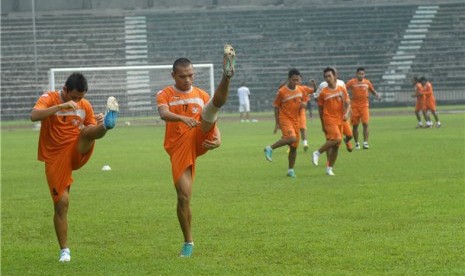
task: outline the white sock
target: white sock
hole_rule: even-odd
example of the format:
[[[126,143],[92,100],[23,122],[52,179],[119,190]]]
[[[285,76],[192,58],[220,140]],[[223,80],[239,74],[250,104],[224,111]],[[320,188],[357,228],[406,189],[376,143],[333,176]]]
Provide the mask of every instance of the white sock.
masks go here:
[[[303,145],[308,145],[308,141],[307,140],[303,140]]]

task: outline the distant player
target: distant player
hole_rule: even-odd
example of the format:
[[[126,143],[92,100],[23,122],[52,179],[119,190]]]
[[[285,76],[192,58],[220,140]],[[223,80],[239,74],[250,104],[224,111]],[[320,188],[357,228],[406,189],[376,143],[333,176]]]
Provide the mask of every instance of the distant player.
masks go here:
[[[368,139],[369,137],[369,130],[368,126],[370,114],[369,113],[369,93],[373,94],[378,100],[380,98],[378,93],[375,90],[370,80],[365,78],[365,69],[362,67],[358,67],[356,70],[356,77],[351,79],[346,83],[346,87],[351,98],[351,121],[353,128],[353,133],[355,144],[355,149],[360,149],[358,130],[359,123],[362,122],[363,130],[363,149],[369,149]]]
[[[234,74],[235,52],[232,46],[227,44],[224,48],[223,65],[223,76],[211,100],[208,93],[199,88],[193,86],[194,76],[194,67],[191,61],[185,58],[179,58],[174,62],[172,76],[175,83],[158,92],[156,97],[158,111],[161,117],[166,123],[164,147],[170,157],[173,181],[177,194],[177,214],[184,239],[184,243],[180,253],[180,257],[190,257],[193,252],[194,243],[191,228],[192,214],[190,206],[196,159],[210,150],[218,148],[221,143],[221,135],[216,123],[219,110],[225,103],[228,96],[230,81]]]
[[[414,76],[412,79],[412,85],[413,83],[415,89],[415,93],[411,96],[415,98],[416,98],[415,109],[415,115],[417,119],[418,123],[416,127],[417,128],[422,128],[423,126],[422,122],[421,115],[422,114],[425,120],[425,127],[427,121],[425,101],[425,97],[422,92],[423,89],[421,84],[418,78]]]
[[[38,149],[38,160],[45,162],[45,172],[49,188],[54,204],[54,223],[60,249],[59,262],[70,262],[71,256],[67,241],[68,225],[67,218],[70,187],[73,182],[72,171],[77,170],[86,164],[93,152],[95,140],[103,137],[109,129],[114,129],[118,115],[118,104],[114,97],[108,97],[106,115],[100,114],[95,115],[91,105],[84,97],[88,90],[87,79],[80,73],[73,73],[67,79],[62,91],[50,91],[43,94],[32,109],[30,116],[31,121],[41,121]]]
[[[434,95],[433,88],[431,82],[427,81],[426,77],[422,77],[419,79],[421,86],[421,92],[424,96],[424,106],[426,114],[426,127],[432,127],[433,125],[430,117],[428,113],[429,110],[433,115],[435,119],[436,125],[436,127],[440,127],[441,125],[439,118],[436,112],[436,101]]]
[[[325,81],[328,83],[328,86],[322,89],[318,96],[319,113],[323,131],[327,140],[318,150],[313,152],[312,161],[315,166],[318,166],[319,157],[323,152],[327,152],[328,160],[328,165],[326,169],[326,174],[330,176],[334,176],[333,168],[337,159],[339,146],[342,141],[342,134],[343,122],[349,120],[350,110],[350,100],[345,87],[337,84],[337,74],[335,69],[331,67],[326,67],[323,72]]]
[[[250,99],[249,101],[250,92],[249,88],[245,86],[245,82],[242,82],[240,87],[239,87],[237,91],[239,102],[240,122],[250,122]]]
[[[282,133],[282,137],[277,141],[274,144],[266,146],[264,150],[265,154],[265,159],[271,162],[272,160],[272,151],[277,148],[284,146],[289,146],[288,161],[288,169],[287,176],[295,178],[296,176],[294,169],[297,153],[296,151],[299,144],[300,134],[300,119],[301,110],[304,109],[307,101],[307,95],[303,86],[299,85],[301,82],[301,73],[296,69],[291,69],[288,73],[288,79],[287,84],[279,88],[274,101],[275,115],[275,127],[273,133],[276,133],[279,128]]]

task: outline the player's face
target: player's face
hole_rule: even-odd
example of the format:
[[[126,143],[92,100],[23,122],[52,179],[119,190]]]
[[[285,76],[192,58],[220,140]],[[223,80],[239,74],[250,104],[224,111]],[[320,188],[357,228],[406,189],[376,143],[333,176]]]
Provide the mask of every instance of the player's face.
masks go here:
[[[327,82],[329,87],[333,88],[335,87],[337,82],[337,78],[335,74],[334,75],[332,71],[328,71],[324,73],[324,78],[326,82]]]
[[[365,71],[358,71],[356,74],[357,79],[360,81],[364,79],[365,77]]]
[[[302,81],[301,76],[297,75],[293,75],[293,77],[292,75],[290,79],[289,77],[288,83],[288,87],[292,89],[293,89],[297,86],[295,85],[300,85]]]
[[[173,80],[174,78],[176,88],[182,91],[187,91],[191,89],[193,83],[194,77],[194,70],[192,65],[187,65],[189,66],[178,66],[172,74]]]
[[[70,91],[65,87],[63,87],[62,94],[63,99],[66,103],[67,102],[71,100],[77,103],[81,101],[85,94],[85,92],[79,92],[79,91],[75,89]]]

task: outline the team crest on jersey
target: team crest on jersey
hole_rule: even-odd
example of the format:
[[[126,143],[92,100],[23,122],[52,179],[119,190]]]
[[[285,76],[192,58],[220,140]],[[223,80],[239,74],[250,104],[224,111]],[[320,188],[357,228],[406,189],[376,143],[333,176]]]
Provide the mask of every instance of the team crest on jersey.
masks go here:
[[[195,114],[196,114],[201,110],[197,107],[195,105],[192,109],[192,113]]]
[[[72,121],[72,125],[77,126],[80,124],[80,120],[78,119],[73,119]]]

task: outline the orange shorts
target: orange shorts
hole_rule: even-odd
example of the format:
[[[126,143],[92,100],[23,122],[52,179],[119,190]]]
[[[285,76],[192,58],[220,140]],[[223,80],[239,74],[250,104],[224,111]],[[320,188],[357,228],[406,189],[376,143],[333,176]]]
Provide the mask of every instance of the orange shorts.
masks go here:
[[[72,171],[80,168],[87,163],[93,152],[95,143],[91,148],[86,154],[80,154],[77,148],[78,142],[77,138],[76,141],[63,151],[56,155],[57,157],[53,161],[45,163],[45,172],[50,192],[54,202],[56,203],[60,198],[63,193],[73,182]]]
[[[351,137],[353,136],[352,129],[350,124],[349,121],[344,121],[342,124],[342,133],[344,136]]]
[[[430,97],[426,97],[424,102],[424,106],[426,110],[436,111],[436,102],[434,97],[432,96],[428,96]]]
[[[196,158],[206,153],[208,150],[201,145],[206,140],[212,140],[215,133],[216,123],[213,128],[207,133],[203,133],[200,127],[196,127],[191,129],[184,134],[175,144],[170,146],[170,148],[166,150],[170,157],[172,170],[172,175],[174,184],[176,184],[179,179],[187,168],[190,167],[192,168],[192,179],[195,175],[195,164]]]
[[[300,127],[298,128],[303,129],[307,129],[307,126],[306,121],[307,123],[306,116],[306,109],[302,108],[300,112]]]
[[[342,137],[343,125],[335,123],[325,123],[324,126],[325,131],[327,140],[338,140],[342,141]]]
[[[424,97],[417,97],[416,105],[415,108],[415,112],[422,111],[426,110],[425,109],[425,101]]]
[[[295,142],[291,144],[291,146],[297,148],[299,144],[300,136],[300,122],[297,122],[297,123],[287,119],[279,118],[280,129],[281,129],[282,134],[282,138],[288,138],[295,137],[296,141]]]
[[[361,122],[360,121],[365,124],[368,124],[370,115],[369,114],[369,108],[368,106],[364,106],[356,107],[352,106],[352,110],[351,121],[352,125],[357,125]]]

